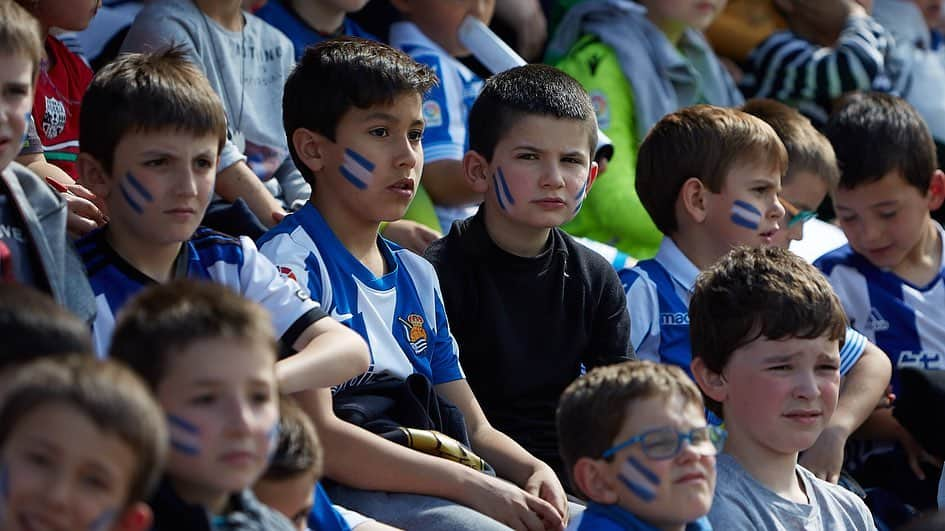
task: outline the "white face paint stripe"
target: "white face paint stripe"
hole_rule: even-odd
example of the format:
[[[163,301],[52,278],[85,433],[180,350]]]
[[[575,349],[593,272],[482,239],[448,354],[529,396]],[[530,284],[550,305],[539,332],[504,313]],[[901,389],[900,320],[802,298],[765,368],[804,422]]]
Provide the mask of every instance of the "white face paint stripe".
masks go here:
[[[345,177],[358,188],[363,189],[367,187],[367,185],[373,181],[373,170],[375,166],[369,161],[352,150],[346,148],[341,170]]]
[[[737,199],[733,204],[731,210],[731,218],[733,222],[741,226],[751,229],[757,229],[760,225],[762,218],[762,212],[752,205],[746,202]]]

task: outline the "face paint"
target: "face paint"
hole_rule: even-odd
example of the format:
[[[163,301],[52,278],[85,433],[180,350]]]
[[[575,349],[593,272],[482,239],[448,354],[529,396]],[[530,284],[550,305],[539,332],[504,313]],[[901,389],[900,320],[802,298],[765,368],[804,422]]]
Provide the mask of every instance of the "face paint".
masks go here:
[[[89,531],[104,531],[108,530],[114,521],[117,514],[117,511],[113,509],[106,509],[90,524]]]
[[[749,203],[739,200],[735,200],[731,210],[731,220],[735,224],[750,230],[758,230],[762,218],[762,212]]]
[[[373,179],[372,173],[375,167],[375,165],[363,156],[353,150],[346,148],[343,162],[339,169],[341,173],[352,185],[363,191]]]
[[[188,455],[198,455],[200,451],[199,437],[200,433],[198,427],[180,417],[168,414],[167,417],[170,434],[170,441],[172,449],[180,453]]]
[[[575,197],[576,203],[577,203],[573,213],[579,212],[583,205],[587,188],[588,182],[589,182],[589,178],[585,180],[585,181]]]
[[[119,185],[122,195],[131,208],[138,214],[142,214],[142,209],[139,203],[140,199],[149,203],[153,201],[153,196],[131,173],[127,173],[124,182]],[[134,196],[141,198],[136,200]],[[129,186],[125,186],[126,182]]]
[[[628,457],[623,466],[621,472],[618,477],[629,491],[646,502],[652,501],[655,496],[655,491],[660,483],[659,477],[652,471],[633,457]]]
[[[494,187],[495,192],[499,205],[502,210],[508,210],[505,205],[506,201],[510,205],[514,205],[515,203],[514,199],[511,194],[501,168],[497,168],[497,172],[493,175]],[[504,196],[505,201],[502,200]]]

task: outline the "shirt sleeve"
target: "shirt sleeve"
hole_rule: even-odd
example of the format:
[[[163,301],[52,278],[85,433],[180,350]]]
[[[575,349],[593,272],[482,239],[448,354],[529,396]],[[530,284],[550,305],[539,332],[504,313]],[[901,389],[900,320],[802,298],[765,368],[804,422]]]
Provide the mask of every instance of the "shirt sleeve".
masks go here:
[[[413,57],[417,62],[429,66],[435,73],[440,83],[428,91],[424,98],[422,109],[425,125],[422,143],[424,151],[424,159],[427,164],[440,160],[462,160],[464,155],[466,126],[463,108],[462,94],[453,89],[455,80],[446,77],[445,71],[448,66],[442,64],[441,58],[433,54],[423,53]]]
[[[619,275],[626,295],[629,317],[631,322],[630,331],[631,345],[638,359],[654,361],[660,361],[659,344],[660,334],[658,314],[659,310],[656,287],[638,268],[620,270]]]
[[[21,149],[19,155],[26,155],[30,154],[43,153],[44,151],[39,135],[36,129],[35,122],[31,114],[27,122],[27,128],[24,137],[24,141]]]
[[[451,334],[439,286],[437,286],[434,292],[435,319],[436,327],[434,331],[433,348],[431,363],[432,383],[436,385],[466,378],[459,364],[459,348],[455,338]]]
[[[864,351],[867,341],[866,337],[849,327],[846,330],[844,345],[840,350],[840,372],[841,376],[846,375],[859,359]]]

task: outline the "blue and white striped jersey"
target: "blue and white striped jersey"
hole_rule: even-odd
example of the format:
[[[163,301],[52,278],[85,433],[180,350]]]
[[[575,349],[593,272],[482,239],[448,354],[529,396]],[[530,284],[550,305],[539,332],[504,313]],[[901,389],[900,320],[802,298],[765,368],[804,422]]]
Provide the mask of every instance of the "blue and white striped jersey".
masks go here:
[[[367,372],[344,384],[340,388],[367,383],[382,375],[404,378],[415,372],[423,374],[435,385],[465,378],[458,361],[458,346],[450,332],[437,277],[431,264],[419,256],[378,237],[378,245],[388,267],[388,273],[378,278],[350,253],[337,238],[315,207],[309,202],[302,209],[288,216],[259,240],[261,253],[270,258],[284,274],[299,281],[329,310],[331,316],[359,333],[370,346],[371,362]]]
[[[682,252],[670,238],[664,237],[655,258],[639,262],[636,267],[618,271],[626,293],[631,321],[631,342],[639,358],[675,364],[690,374],[691,346],[689,335],[688,306],[699,270]],[[861,356],[867,340],[853,329],[848,329],[845,342],[840,352],[840,374],[845,375]]]
[[[893,368],[892,381],[894,392],[898,392],[898,369],[905,366],[945,371],[945,280],[945,268],[941,269],[936,277],[925,286],[916,286],[889,271],[884,271],[871,264],[865,257],[855,252],[848,244],[819,258],[814,264],[822,270],[838,295],[852,326],[876,344],[890,357]],[[940,237],[945,238],[942,226],[936,225]]]
[[[282,277],[270,261],[259,253],[251,240],[245,237],[236,238],[202,227],[197,229],[193,237],[183,244],[178,259],[178,273],[189,278],[210,280],[227,286],[245,297],[262,305],[271,315],[276,335],[287,345],[291,346],[308,325],[326,316],[319,303],[295,282]],[[77,247],[83,261],[96,299],[97,315],[93,325],[93,334],[96,350],[101,357],[107,354],[115,324],[115,315],[130,298],[146,287],[157,284],[155,280],[136,269],[116,252],[106,240],[104,231],[99,230],[78,241]]]

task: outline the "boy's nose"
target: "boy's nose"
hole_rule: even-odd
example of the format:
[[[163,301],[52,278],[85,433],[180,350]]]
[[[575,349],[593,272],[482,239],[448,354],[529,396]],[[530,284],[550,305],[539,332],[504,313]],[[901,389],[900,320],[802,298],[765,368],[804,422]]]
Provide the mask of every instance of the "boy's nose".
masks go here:
[[[774,200],[773,200],[769,210],[769,216],[770,216],[776,219],[783,219],[786,214],[786,210],[776,196]]]

